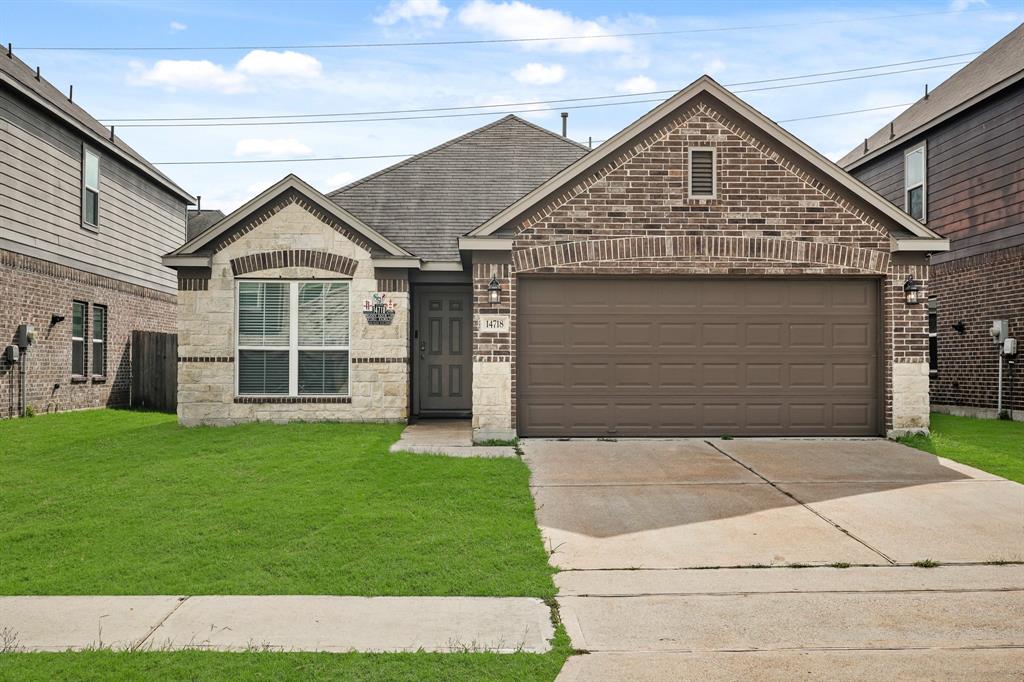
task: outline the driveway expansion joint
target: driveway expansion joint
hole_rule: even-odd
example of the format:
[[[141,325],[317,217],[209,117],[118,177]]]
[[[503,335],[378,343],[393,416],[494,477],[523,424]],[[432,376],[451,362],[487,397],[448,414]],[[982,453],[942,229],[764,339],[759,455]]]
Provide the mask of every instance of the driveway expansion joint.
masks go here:
[[[174,606],[156,625],[152,627],[146,635],[134,645],[130,649],[130,651],[136,651],[142,647],[165,622],[189,599],[191,595],[187,595],[179,598],[178,602]]]
[[[855,535],[795,496],[751,467],[736,458],[707,439],[705,443],[723,455],[761,479],[777,491],[789,498],[819,518],[881,557],[891,565],[897,565],[896,561],[880,550]]]

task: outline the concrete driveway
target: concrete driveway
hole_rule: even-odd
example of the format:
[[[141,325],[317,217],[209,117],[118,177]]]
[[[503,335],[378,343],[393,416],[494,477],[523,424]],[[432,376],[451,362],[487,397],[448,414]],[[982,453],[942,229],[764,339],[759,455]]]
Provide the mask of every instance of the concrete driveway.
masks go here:
[[[1024,486],[884,440],[708,440],[660,441],[524,441],[523,450],[531,471],[538,521],[553,564],[564,570],[556,577],[563,620],[576,647],[593,653],[569,659],[563,679],[767,679],[818,678],[961,679],[968,677],[1020,679],[1024,673],[1024,567],[1024,537]],[[924,560],[941,563],[940,568],[913,567]]]

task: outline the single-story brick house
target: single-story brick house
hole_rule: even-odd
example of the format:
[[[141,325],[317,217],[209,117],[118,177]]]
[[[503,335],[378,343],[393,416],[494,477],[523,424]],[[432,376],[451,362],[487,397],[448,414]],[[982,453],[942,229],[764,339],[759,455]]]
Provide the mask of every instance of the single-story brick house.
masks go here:
[[[889,435],[928,428],[928,333],[925,300],[928,253],[945,250],[949,244],[705,75],[592,151],[512,115],[326,195],[290,175],[164,258],[179,278],[179,417],[183,424],[226,424],[252,420],[318,419],[395,421],[436,416],[471,416],[477,440],[520,436]]]

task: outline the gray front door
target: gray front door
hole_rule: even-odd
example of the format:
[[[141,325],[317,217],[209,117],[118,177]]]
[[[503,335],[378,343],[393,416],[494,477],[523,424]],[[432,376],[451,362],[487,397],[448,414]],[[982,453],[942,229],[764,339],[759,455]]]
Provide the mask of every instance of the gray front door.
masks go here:
[[[471,412],[471,298],[469,290],[433,289],[423,287],[417,290],[417,327],[415,340],[418,388],[418,410],[421,415],[465,416]]]

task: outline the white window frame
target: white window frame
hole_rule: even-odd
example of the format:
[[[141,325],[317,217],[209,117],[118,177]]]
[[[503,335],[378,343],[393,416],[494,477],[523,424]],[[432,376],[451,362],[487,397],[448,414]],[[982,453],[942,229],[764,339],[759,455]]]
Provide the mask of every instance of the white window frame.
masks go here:
[[[71,349],[71,376],[76,379],[89,377],[90,371],[89,361],[90,359],[89,350],[89,343],[91,343],[91,338],[88,343],[90,327],[89,322],[90,308],[89,303],[75,298],[72,302]],[[83,310],[82,317],[82,336],[75,336],[73,328],[74,311],[75,305],[81,305]],[[74,372],[74,345],[76,341],[80,342],[82,346],[82,371],[79,375]]]
[[[98,231],[99,227],[101,211],[101,191],[100,193],[102,159],[99,153],[87,145],[82,144],[81,169],[81,224],[83,228],[93,231]],[[89,223],[86,217],[87,194],[90,190],[95,192],[97,197],[96,206],[96,223]],[[95,188],[87,184],[87,160],[89,156],[95,157],[97,166],[97,180]]]
[[[235,397],[273,400],[282,398],[351,397],[352,391],[352,355],[351,350],[353,330],[352,299],[353,282],[348,279],[253,279],[243,278],[235,280],[234,295],[234,318],[235,380],[234,391]],[[239,346],[240,319],[239,292],[241,283],[288,283],[289,317],[289,344],[285,346]],[[348,345],[314,346],[299,346],[298,324],[299,288],[303,283],[321,283],[327,285],[335,283],[346,283],[348,287]],[[240,368],[240,354],[242,350],[278,351],[287,350],[289,354],[289,389],[287,394],[239,394]],[[347,368],[348,384],[346,393],[329,393],[315,394],[298,392],[298,367],[299,351],[347,351]]]
[[[713,199],[717,198],[717,153],[715,148],[711,147],[690,147],[688,151],[688,162],[687,183],[688,197],[692,199]],[[712,190],[710,195],[694,194],[693,189],[693,158],[694,152],[711,152],[712,174]]]
[[[927,220],[927,199],[928,195],[927,184],[927,149],[926,142],[922,142],[906,150],[904,156],[904,187],[903,191],[904,197],[905,211],[909,216],[910,212],[910,205],[909,196],[910,190],[920,186],[922,191],[922,215],[918,220],[924,224]],[[908,162],[908,157],[917,151],[921,151],[922,166],[921,183],[911,186],[908,182],[909,169]]]
[[[105,305],[95,303],[91,305],[91,319],[90,348],[92,352],[91,360],[95,362],[95,358],[100,357],[102,361],[102,373],[98,374],[92,370],[95,368],[90,364],[89,370],[88,374],[95,378],[105,378],[107,375],[107,359],[106,355],[107,345],[107,339],[109,323],[109,307]],[[95,315],[98,310],[103,310],[103,337],[99,339],[95,337],[96,332]]]

